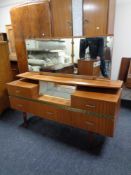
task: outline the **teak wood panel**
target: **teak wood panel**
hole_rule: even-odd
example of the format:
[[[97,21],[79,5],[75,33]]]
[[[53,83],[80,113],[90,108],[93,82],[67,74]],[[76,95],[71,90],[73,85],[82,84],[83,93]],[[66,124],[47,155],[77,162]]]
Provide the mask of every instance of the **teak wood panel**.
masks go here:
[[[6,42],[0,42],[0,81],[4,83],[8,82],[12,80],[12,76],[10,63],[9,60],[9,52],[8,43]]]
[[[60,84],[75,85],[75,86],[78,85],[90,87],[94,87],[105,88],[117,89],[121,88],[121,87],[123,83],[123,82],[118,80],[114,81],[110,80],[90,80],[79,78],[79,76],[74,78],[70,77],[66,77],[66,75],[62,77],[60,76],[56,76],[51,74],[51,76],[49,75],[44,75],[44,77],[41,73],[29,72],[25,72],[27,73],[19,74],[18,77],[23,78],[25,78],[35,80],[39,80],[48,82],[52,82]]]
[[[56,109],[55,107],[47,105],[37,102],[30,101],[17,98],[13,97],[10,97],[10,99],[11,107],[18,110],[25,112],[28,112],[36,115],[42,118],[48,119],[51,120],[71,126],[75,127],[89,131],[96,132],[94,133],[105,135],[103,136],[108,136],[112,137],[114,135],[114,131],[115,121],[116,120],[103,118],[99,118],[92,116],[86,115],[79,113],[67,111],[66,110]]]
[[[65,1],[57,0],[51,0],[50,4],[51,4],[52,23],[52,33],[53,37],[71,37],[73,34],[73,30],[72,13],[72,0],[63,0]]]
[[[113,117],[114,117],[115,113],[116,113],[116,109],[117,103],[101,101],[99,100],[94,100],[90,98],[83,98],[75,96],[72,95],[71,102],[71,106],[75,108],[82,109],[86,110],[90,112],[94,112],[98,114],[99,115],[104,114],[108,116],[109,115]]]
[[[31,34],[31,38],[40,38],[51,37],[51,20],[50,11],[49,2],[43,2],[39,3],[35,3],[28,5],[29,16],[30,22]]]
[[[67,114],[69,114],[68,111],[63,110],[59,109],[56,109],[55,107],[44,104],[37,102],[30,101],[17,98],[13,97],[10,97],[10,99],[11,107],[18,110],[25,112],[31,113],[38,116],[42,118],[44,118],[55,121],[62,123],[68,124],[67,123],[71,125],[71,122],[70,115]]]
[[[97,117],[92,116],[88,115],[88,116],[83,114],[77,113],[72,113],[72,126],[89,131],[106,136],[113,137],[114,135],[115,124],[115,120],[113,119],[109,119]]]
[[[50,37],[51,35],[51,21],[49,7],[49,2],[41,2],[43,3],[28,4],[28,3],[23,5],[12,9],[10,13],[11,15],[11,19],[14,32],[16,49],[16,55],[17,53],[19,71],[22,73],[28,71],[28,66],[27,57],[28,59],[27,52],[25,43],[25,39],[31,38],[35,38]]]
[[[15,45],[14,33],[13,29],[11,25],[6,25],[6,30],[9,44],[10,56],[10,60],[17,60],[16,52]]]
[[[30,27],[30,23],[28,10],[28,6],[27,5],[17,8],[13,8],[10,13],[11,14],[12,28],[13,26],[15,41],[16,51],[18,62],[19,72],[24,72],[28,70],[28,66],[27,57],[28,59],[26,48],[25,42],[25,38],[28,38],[30,36],[31,32]]]
[[[84,19],[83,23],[84,27],[83,28],[84,32],[84,36],[98,36],[107,34],[108,20],[108,0],[84,0],[83,5],[83,13]]]
[[[115,18],[115,14],[116,4],[116,0],[109,0],[108,14],[108,29],[107,34],[109,35],[113,35],[114,34],[114,30]]]
[[[126,86],[127,88],[131,88],[131,61],[130,59],[130,63],[127,77]]]
[[[82,60],[78,60],[78,74],[81,75],[96,76],[100,76],[100,66],[94,67],[94,63],[97,63],[97,61],[90,61]]]
[[[4,111],[5,109],[9,107],[9,101],[8,92],[7,92],[5,83],[1,82],[0,83],[0,113]]]
[[[120,68],[119,75],[118,79],[123,81],[126,82],[127,78],[130,65],[131,58],[122,58]]]
[[[9,108],[9,101],[8,94],[6,88],[6,83],[12,81],[12,77],[10,64],[9,59],[9,54],[8,43],[6,42],[0,42],[0,113],[4,111],[3,110],[7,108],[8,106]]]
[[[13,82],[7,84],[8,92],[10,95],[19,96],[25,97],[28,98],[38,98],[39,94],[39,89],[37,84],[33,84],[28,82],[18,81],[20,80]]]

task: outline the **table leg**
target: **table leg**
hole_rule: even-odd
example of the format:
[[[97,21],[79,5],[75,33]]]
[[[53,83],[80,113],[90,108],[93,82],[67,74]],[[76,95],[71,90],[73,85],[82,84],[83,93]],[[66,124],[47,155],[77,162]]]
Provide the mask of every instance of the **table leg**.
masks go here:
[[[28,126],[27,113],[25,112],[23,112],[23,116],[24,124],[23,124],[26,129]]]
[[[94,143],[94,133],[92,132],[88,132],[88,142],[90,146]]]

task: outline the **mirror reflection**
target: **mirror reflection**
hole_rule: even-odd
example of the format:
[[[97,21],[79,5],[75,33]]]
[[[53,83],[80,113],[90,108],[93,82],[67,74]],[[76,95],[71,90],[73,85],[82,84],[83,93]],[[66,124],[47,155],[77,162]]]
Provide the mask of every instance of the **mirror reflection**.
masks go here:
[[[92,76],[105,77],[110,77],[111,71],[112,54],[113,42],[113,37],[98,37],[96,38],[77,38],[59,39],[49,40],[51,39],[38,40],[34,39],[26,40],[26,45],[28,56],[28,63],[29,71],[42,72],[49,72],[60,73],[75,74]]]

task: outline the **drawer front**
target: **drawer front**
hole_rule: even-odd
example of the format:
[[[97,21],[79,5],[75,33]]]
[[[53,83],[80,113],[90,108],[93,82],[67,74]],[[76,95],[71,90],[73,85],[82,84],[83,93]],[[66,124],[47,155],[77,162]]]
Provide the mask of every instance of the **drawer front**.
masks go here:
[[[25,100],[14,97],[10,97],[10,101],[11,107],[17,110],[19,110],[23,112],[33,113],[31,114],[36,115],[41,117],[44,118],[51,120],[58,121],[58,109],[57,111],[54,107],[46,105],[41,103]]]
[[[67,125],[72,126],[72,112],[65,110],[60,109],[56,112],[58,112],[57,115],[58,115],[59,123],[61,123]]]
[[[9,95],[20,96],[28,98],[37,98],[38,96],[38,88],[37,87],[35,88],[28,88],[20,87],[16,86],[8,85],[8,91]]]
[[[95,112],[97,117],[98,114],[98,118],[99,117],[102,117],[100,116],[99,116],[100,114],[111,115],[113,117],[115,114],[115,109],[116,105],[115,103],[111,103],[103,101],[94,100],[86,98],[86,99],[84,98],[72,96],[71,101],[71,103],[72,107],[80,109],[87,110],[88,112],[92,111],[90,112]]]
[[[115,121],[111,119],[101,118],[94,117],[86,115],[79,113],[72,113],[72,126],[78,128],[93,132],[106,136],[112,137],[114,134],[114,129]]]
[[[31,105],[30,101],[23,100],[18,98],[13,97],[9,97],[10,101],[10,104],[12,108],[20,111],[25,112],[32,113],[32,111],[34,108],[34,106],[31,107]]]
[[[12,108],[19,110],[23,112],[27,112],[40,117],[43,118],[59,122],[59,123],[66,124],[71,126],[89,131],[94,132],[98,134],[103,134],[101,135],[112,137],[114,133],[115,120],[103,118],[94,117],[87,115],[82,114],[80,113],[72,112],[60,109],[54,108],[56,107],[51,106],[36,102],[30,101],[25,100],[14,97],[10,97],[10,103]]]

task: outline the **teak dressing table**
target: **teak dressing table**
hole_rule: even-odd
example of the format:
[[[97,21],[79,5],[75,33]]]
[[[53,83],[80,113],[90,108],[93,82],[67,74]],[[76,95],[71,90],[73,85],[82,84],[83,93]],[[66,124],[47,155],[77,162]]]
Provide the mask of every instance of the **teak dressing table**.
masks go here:
[[[46,73],[40,73],[27,72],[17,76],[22,79],[15,81],[7,84],[9,96],[10,96],[10,103],[12,108],[22,111],[24,115],[25,123],[27,117],[26,113],[31,113],[46,119],[52,120],[60,123],[79,128],[102,135],[109,137],[113,137],[114,135],[117,118],[120,105],[120,101],[122,88],[122,81],[114,81],[101,79],[97,79],[94,77],[81,76],[77,75]],[[69,99],[56,97],[43,94],[41,95],[39,92],[40,87],[40,82],[50,82],[56,84],[56,85],[73,86],[77,89],[71,94]]]

